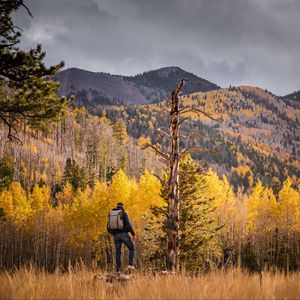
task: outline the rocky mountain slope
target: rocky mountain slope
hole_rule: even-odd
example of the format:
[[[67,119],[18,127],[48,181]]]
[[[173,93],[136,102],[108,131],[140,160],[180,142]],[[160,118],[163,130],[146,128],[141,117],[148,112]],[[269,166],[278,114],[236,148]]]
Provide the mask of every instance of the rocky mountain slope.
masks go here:
[[[179,80],[183,78],[188,79],[189,82],[183,91],[184,94],[201,91],[203,92],[218,89],[217,85],[199,77],[191,73],[186,72],[178,67],[166,67],[160,69],[147,72],[133,76],[112,75],[107,73],[96,73],[75,68],[67,69],[61,72],[56,76],[56,80],[60,81],[62,85],[61,94],[66,95],[75,95],[75,104],[78,106],[90,106],[94,107],[98,105],[141,104],[150,103],[154,101],[159,101],[169,96],[172,90]]]

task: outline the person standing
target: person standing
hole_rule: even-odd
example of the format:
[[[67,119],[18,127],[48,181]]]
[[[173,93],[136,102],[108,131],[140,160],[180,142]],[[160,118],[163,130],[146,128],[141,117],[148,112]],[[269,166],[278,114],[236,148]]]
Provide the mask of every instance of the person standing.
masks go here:
[[[129,261],[128,270],[132,271],[136,270],[133,264],[133,261],[135,253],[134,244],[130,236],[129,235],[129,231],[131,234],[134,241],[135,239],[135,233],[131,224],[127,213],[125,211],[123,202],[119,202],[116,207],[110,212],[107,225],[107,229],[109,233],[113,235],[115,247],[116,263],[116,270],[117,274],[120,274],[121,266],[121,252],[122,244],[125,244],[129,251]]]

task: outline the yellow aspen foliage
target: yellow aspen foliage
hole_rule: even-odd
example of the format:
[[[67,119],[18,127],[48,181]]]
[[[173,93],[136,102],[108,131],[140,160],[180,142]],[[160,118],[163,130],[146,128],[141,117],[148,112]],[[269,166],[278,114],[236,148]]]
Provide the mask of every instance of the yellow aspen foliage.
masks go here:
[[[150,122],[149,120],[148,125],[149,129],[152,130],[155,128],[151,120]]]
[[[13,200],[12,195],[9,190],[4,189],[0,194],[0,207],[3,208],[4,212],[6,217],[8,217],[12,216],[14,208],[13,204]]]
[[[278,204],[275,196],[272,189],[270,188],[264,188],[262,193],[262,197],[259,203],[258,211],[258,215],[256,221],[256,227],[258,231],[259,234],[271,232],[276,228],[276,220],[278,216]]]
[[[95,185],[92,192],[92,197],[94,201],[99,202],[104,202],[101,204],[105,204],[104,207],[107,206],[108,206],[108,199],[107,201],[108,195],[108,187],[106,183],[104,182],[97,181],[96,183],[95,181]]]
[[[107,124],[110,124],[110,121],[107,117],[107,112],[105,111],[103,111],[102,116],[100,119],[100,122]]]
[[[292,187],[292,182],[290,178],[287,178],[284,183],[282,188],[279,193],[279,206],[280,204],[279,212],[279,216],[278,220],[279,222],[279,226],[283,231],[288,232],[296,231],[299,225],[299,216],[300,196],[299,192]]]
[[[133,205],[130,209],[134,211],[133,218],[134,224],[137,229],[141,229],[144,222],[144,218],[141,218],[150,211],[150,207],[153,206],[162,207],[165,203],[161,196],[161,184],[157,178],[148,171],[146,170],[144,174],[140,178],[138,183],[138,187],[136,192],[133,196],[134,202],[133,200]]]
[[[228,224],[233,222],[236,214],[237,213],[236,202],[236,198],[233,190],[226,176],[224,174],[221,182],[222,190],[222,197],[220,203],[219,201],[219,206],[217,206],[217,210],[216,210],[220,218],[222,217],[223,221],[223,224]]]
[[[250,193],[247,205],[247,227],[248,231],[255,231],[255,222],[258,216],[258,212],[261,198],[262,198],[263,188],[262,184],[260,180],[258,180],[258,181],[253,189],[251,195]]]
[[[223,194],[223,189],[221,181],[216,173],[211,169],[209,169],[206,176],[205,175],[205,179],[207,183],[207,196],[213,200],[216,207],[220,207],[222,204],[224,199]]]
[[[56,198],[57,201],[59,205],[70,204],[72,203],[73,199],[73,192],[72,187],[70,183],[67,183],[64,187],[62,192],[57,193]]]
[[[27,197],[26,193],[19,182],[13,182],[9,188],[9,190],[12,196],[14,209],[12,213],[12,217],[17,225],[25,225],[25,223],[29,220],[32,215],[33,212],[30,203],[27,199]]]
[[[151,141],[150,137],[146,137],[142,136],[137,140],[137,144],[140,148],[141,147],[148,143],[151,143]]]
[[[134,193],[136,190],[136,183],[132,180],[128,178],[122,169],[121,169],[113,176],[111,185],[109,189],[109,195],[111,207],[112,209],[117,203],[118,202],[123,202],[127,211],[130,213],[130,212],[134,213],[134,211],[130,208],[133,204],[133,197]]]
[[[138,193],[136,194],[138,199],[137,203],[139,208],[142,212],[144,212],[149,209],[151,205],[154,205],[160,207],[164,205],[164,202],[161,196],[161,184],[158,179],[147,170],[146,170],[142,176],[140,178],[138,184]]]
[[[99,232],[103,235],[106,231],[106,226],[108,213],[111,209],[111,202],[108,196],[109,196],[108,191],[108,187],[106,183],[104,182],[97,181],[92,192],[91,198],[92,200],[92,208],[95,214],[96,218],[96,222],[98,222]]]
[[[259,180],[249,197],[247,205],[247,227],[250,232],[262,233],[266,233],[270,232],[275,229],[276,225],[276,220],[278,217],[278,204],[275,196],[271,188],[263,187],[261,182]]]
[[[92,201],[90,195],[91,193],[89,189],[82,191],[79,188],[74,195],[74,200],[72,205],[65,205],[65,225],[68,230],[68,241],[73,245],[79,247],[83,245],[87,241],[88,242],[97,238],[98,229],[95,234],[95,227],[94,225],[96,217],[95,215],[96,213],[93,209]],[[97,225],[99,224],[99,220],[97,220]]]
[[[129,181],[130,183],[129,187],[130,191],[129,195],[129,199],[125,201],[121,201],[125,204],[126,210],[129,214],[133,222],[139,218],[142,214],[141,210],[138,205],[138,200],[136,197],[138,194],[138,184],[134,179],[130,179]]]
[[[32,209],[36,211],[48,210],[50,206],[50,194],[48,189],[45,185],[42,187],[37,186],[39,185],[34,185],[33,189],[29,196],[29,198],[31,205]]]
[[[221,234],[226,235],[229,240],[229,237],[233,238],[234,225],[236,221],[237,210],[236,205],[236,199],[234,193],[226,176],[224,174],[222,180],[220,180],[217,174],[213,171],[209,169],[208,175],[205,177],[207,181],[207,197],[212,199],[214,202],[215,211],[214,213],[216,222],[218,226],[224,226],[220,231]]]

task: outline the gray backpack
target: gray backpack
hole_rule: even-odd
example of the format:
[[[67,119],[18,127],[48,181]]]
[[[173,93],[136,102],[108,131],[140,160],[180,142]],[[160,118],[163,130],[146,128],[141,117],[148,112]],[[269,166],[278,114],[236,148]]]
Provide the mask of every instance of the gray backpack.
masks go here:
[[[109,213],[108,220],[108,224],[107,226],[108,230],[122,230],[124,229],[123,216],[123,211],[121,210],[113,210]]]

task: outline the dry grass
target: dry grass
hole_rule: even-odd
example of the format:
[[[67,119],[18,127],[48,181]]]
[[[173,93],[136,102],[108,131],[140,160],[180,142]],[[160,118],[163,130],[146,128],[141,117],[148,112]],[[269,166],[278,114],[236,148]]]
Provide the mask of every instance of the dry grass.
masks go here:
[[[213,272],[207,275],[193,278],[182,275],[144,275],[138,274],[125,284],[113,283],[106,283],[100,280],[93,280],[95,273],[87,270],[71,271],[64,274],[58,273],[51,274],[35,270],[32,268],[24,268],[10,274],[6,272],[0,273],[0,299],[96,299],[186,299],[190,298],[195,299],[300,299],[300,274],[293,274],[287,277],[280,273],[275,274],[265,273],[262,277],[262,283],[258,275],[250,275],[239,270],[232,270],[225,272]]]

